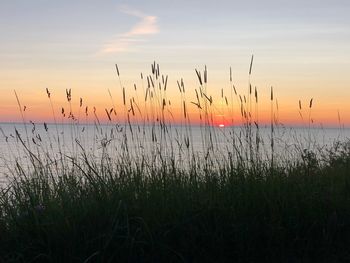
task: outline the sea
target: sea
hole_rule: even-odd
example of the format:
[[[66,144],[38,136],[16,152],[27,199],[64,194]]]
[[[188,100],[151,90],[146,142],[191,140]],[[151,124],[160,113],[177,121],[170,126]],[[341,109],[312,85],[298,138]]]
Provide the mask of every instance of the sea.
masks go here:
[[[4,182],[13,172],[17,164],[29,164],[30,154],[42,157],[58,158],[62,156],[78,158],[82,156],[87,156],[95,158],[128,158],[134,162],[143,159],[152,159],[156,156],[162,158],[174,158],[177,166],[185,166],[192,158],[214,158],[219,164],[221,160],[227,160],[228,156],[239,155],[249,161],[252,157],[267,160],[273,158],[277,162],[285,162],[296,161],[302,158],[305,153],[312,152],[319,157],[337,149],[342,144],[349,143],[350,135],[350,128],[340,127],[336,128],[324,127],[292,127],[281,125],[268,125],[258,127],[254,125],[223,127],[218,127],[199,125],[163,125],[159,123],[127,124],[90,124],[68,123],[55,124],[13,123],[0,123],[0,182]]]

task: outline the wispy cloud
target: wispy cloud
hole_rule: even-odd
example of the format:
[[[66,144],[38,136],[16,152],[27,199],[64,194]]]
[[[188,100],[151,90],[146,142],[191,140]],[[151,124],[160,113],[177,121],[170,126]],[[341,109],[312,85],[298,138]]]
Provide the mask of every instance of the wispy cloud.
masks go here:
[[[117,36],[109,42],[105,43],[99,52],[101,54],[112,53],[116,53],[129,51],[136,43],[145,41],[145,37],[149,35],[155,34],[159,32],[159,28],[157,22],[157,17],[153,16],[147,15],[137,10],[132,9],[126,6],[120,8],[121,12],[131,16],[137,17],[141,20],[128,31]]]

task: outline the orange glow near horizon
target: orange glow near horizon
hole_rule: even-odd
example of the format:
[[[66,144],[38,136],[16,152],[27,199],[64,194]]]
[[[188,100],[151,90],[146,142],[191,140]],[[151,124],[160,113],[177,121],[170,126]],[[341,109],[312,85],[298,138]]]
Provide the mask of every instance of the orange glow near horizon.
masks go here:
[[[129,113],[129,119],[132,123],[155,122],[162,117],[168,123],[181,124],[190,123],[195,124],[204,123],[205,114],[203,104],[201,110],[192,102],[196,102],[196,96],[186,96],[186,119],[184,113],[183,102],[180,95],[172,93],[167,95],[167,101],[163,114],[161,114],[161,108],[154,99],[153,104],[144,102],[144,94],[137,94],[131,89],[126,91],[130,96],[126,95],[126,104],[124,107],[122,95],[115,91],[111,100],[108,94],[108,90],[104,95],[87,96],[82,98],[82,106],[80,106],[80,97],[73,97],[70,105],[65,98],[65,90],[62,90],[60,96],[56,90],[51,96],[56,121],[60,123],[70,122],[68,118],[70,111],[70,106],[75,119],[82,123],[93,123],[98,118],[101,123],[120,123],[125,121]],[[343,125],[348,126],[350,123],[350,111],[349,106],[344,103],[338,103],[338,109],[315,98],[313,107],[310,109],[308,105],[308,101],[304,102],[303,108],[299,110],[297,101],[292,102],[282,98],[278,100],[278,110],[274,102],[273,109],[273,118],[279,123],[289,126],[308,126],[309,122],[315,126],[338,126]],[[220,127],[235,126],[244,124],[247,119],[241,115],[240,103],[236,101],[231,106],[231,101],[224,103],[213,94],[213,104],[208,106],[208,118],[213,125]],[[41,95],[25,96],[18,92],[19,97],[24,116],[26,121],[43,122],[54,122],[54,117],[52,111],[50,102],[43,89]],[[250,120],[261,125],[267,125],[271,123],[271,104],[268,99],[257,104],[252,103],[250,115]],[[12,104],[7,99],[1,108],[1,122],[22,122],[21,114],[14,95],[12,95]],[[242,107],[247,111],[251,108],[248,103]],[[130,104],[134,99],[132,110]],[[73,88],[72,93],[77,94]],[[62,115],[62,107],[65,111]],[[106,112],[109,112],[109,118]]]
[[[182,124],[187,123],[198,124],[204,121],[204,105],[205,99],[200,98],[202,105],[199,109],[195,90],[200,94],[197,76],[192,72],[185,72],[184,79],[185,92],[180,94],[177,84],[177,79],[169,76],[167,90],[155,95],[160,91],[154,90],[155,94],[152,102],[145,102],[145,95],[148,85],[145,73],[142,81],[136,71],[132,71],[121,78],[121,87],[114,69],[97,75],[88,75],[86,79],[70,73],[65,81],[49,72],[42,84],[37,79],[26,72],[23,76],[28,79],[14,82],[0,80],[0,84],[7,87],[0,98],[0,122],[22,122],[21,116],[13,90],[18,94],[22,109],[26,107],[24,114],[26,121],[43,122],[54,122],[50,101],[47,96],[45,88],[49,86],[56,122],[69,122],[68,118],[71,106],[73,115],[80,123],[87,122],[93,123],[97,117],[101,123],[117,122],[126,122],[128,113],[131,122],[155,122],[161,118],[169,123]],[[212,99],[212,104],[207,101],[208,111],[208,117],[213,125],[235,126],[244,124],[250,112],[250,120],[261,125],[268,125],[271,121],[271,111],[270,88],[260,74],[251,80],[253,87],[258,86],[258,104],[253,95],[249,102],[246,78],[239,78],[235,81],[236,95],[230,87],[229,81],[222,72],[213,71],[209,76],[207,93]],[[274,88],[275,96],[273,104],[273,119],[279,123],[294,126],[308,126],[309,121],[316,126],[331,126],[350,125],[350,106],[347,100],[347,90],[343,92],[342,97],[332,97],[338,94],[326,93],[321,89],[314,94],[311,89],[307,94],[299,95],[289,80],[282,79],[280,85]],[[76,84],[71,87],[72,93],[72,102],[68,103],[66,97],[66,88],[70,82]],[[161,114],[162,102],[163,98],[165,102],[164,113]],[[125,106],[124,106],[122,87],[125,87]],[[313,98],[313,107],[309,109],[309,100]],[[46,84],[57,80],[56,84],[51,86]],[[320,80],[316,80],[314,86],[321,85]],[[242,98],[243,108],[243,117],[242,115],[240,98]],[[186,120],[184,113],[184,100],[186,105]],[[299,109],[299,100],[303,109]],[[65,117],[61,112],[64,107]],[[30,88],[36,86],[43,86],[40,88]],[[82,98],[82,106],[80,106],[80,98]],[[111,112],[109,118],[106,111]],[[244,110],[247,115],[244,118]],[[88,106],[87,116],[85,113]]]

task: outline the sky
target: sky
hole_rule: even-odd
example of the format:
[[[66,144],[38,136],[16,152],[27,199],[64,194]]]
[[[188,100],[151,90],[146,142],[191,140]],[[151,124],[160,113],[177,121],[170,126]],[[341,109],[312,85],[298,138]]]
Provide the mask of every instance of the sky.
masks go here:
[[[221,89],[228,98],[231,92],[229,73],[232,66],[233,82],[239,94],[246,95],[249,80],[253,88],[257,87],[259,98],[259,121],[268,123],[270,116],[270,88],[273,87],[278,106],[274,105],[279,121],[285,124],[300,125],[312,118],[315,125],[327,125],[350,124],[350,2],[341,0],[249,1],[195,1],[187,0],[169,1],[65,0],[59,1],[37,0],[1,0],[0,19],[0,122],[20,121],[21,117],[14,91],[18,94],[22,109],[26,106],[25,119],[38,122],[54,120],[51,107],[46,94],[46,87],[50,92],[54,112],[59,116],[62,108],[68,109],[69,105],[66,99],[66,89],[72,89],[72,106],[76,116],[79,109],[80,98],[84,99],[83,106],[94,107],[102,120],[106,120],[105,108],[115,107],[119,121],[125,117],[123,103],[122,86],[128,97],[142,97],[140,73],[146,76],[151,74],[151,64],[155,61],[160,64],[161,74],[168,75],[167,98],[171,98],[174,121],[179,121],[183,102],[177,87],[177,80],[183,79],[186,89],[187,108],[193,119],[198,115],[196,106],[188,102],[196,100],[195,89],[200,88],[195,69],[203,71],[206,65],[208,72],[207,92],[213,97],[215,109],[214,115],[223,120],[240,119],[239,104],[234,98],[235,107],[224,107]],[[254,57],[251,77],[248,73],[252,53]],[[120,82],[115,67],[117,62],[120,73]],[[312,111],[308,108],[311,97],[313,101]],[[134,82],[139,88],[138,92],[133,91]],[[299,113],[299,99],[303,108]]]

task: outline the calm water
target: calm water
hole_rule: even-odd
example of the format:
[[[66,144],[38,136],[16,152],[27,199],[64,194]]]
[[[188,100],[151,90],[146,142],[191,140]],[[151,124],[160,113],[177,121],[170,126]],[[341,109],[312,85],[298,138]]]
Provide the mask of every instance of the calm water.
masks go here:
[[[271,154],[271,129],[267,127],[262,127],[258,130],[253,127],[249,133],[244,127],[228,127],[224,128],[192,126],[174,126],[163,129],[159,126],[148,125],[144,126],[114,125],[72,125],[68,124],[58,125],[48,124],[46,128],[43,124],[26,124],[28,125],[1,123],[0,146],[0,164],[1,168],[0,179],[8,173],[8,168],[13,168],[16,161],[26,162],[29,150],[36,154],[46,154],[53,158],[61,152],[67,156],[78,156],[85,152],[92,156],[100,157],[103,151],[108,153],[112,157],[118,157],[126,153],[136,161],[142,156],[150,156],[159,155],[163,157],[170,156],[178,160],[180,166],[182,159],[190,158],[194,155],[199,156],[207,154],[209,150],[214,157],[218,159],[227,157],[229,152],[235,152],[247,153],[250,147],[262,157],[268,159]],[[297,157],[303,149],[317,150],[330,148],[337,141],[344,141],[350,138],[350,128],[294,128],[278,126],[274,130],[273,137],[275,159],[289,160]]]

